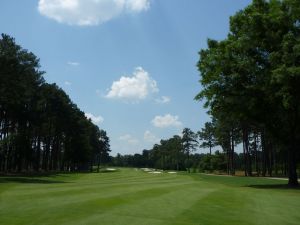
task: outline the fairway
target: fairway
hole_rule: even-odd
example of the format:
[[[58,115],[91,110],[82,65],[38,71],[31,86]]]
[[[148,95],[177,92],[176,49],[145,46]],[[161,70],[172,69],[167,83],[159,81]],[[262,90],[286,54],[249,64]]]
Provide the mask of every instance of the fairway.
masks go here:
[[[300,191],[287,189],[283,185],[287,181],[273,180],[262,178],[226,177],[197,174],[175,173],[150,174],[141,170],[133,169],[120,169],[114,172],[73,174],[63,174],[41,177],[0,177],[0,224],[11,224],[15,225],[22,224],[68,224],[135,225],[185,225],[208,224],[268,224],[277,225],[300,224]]]

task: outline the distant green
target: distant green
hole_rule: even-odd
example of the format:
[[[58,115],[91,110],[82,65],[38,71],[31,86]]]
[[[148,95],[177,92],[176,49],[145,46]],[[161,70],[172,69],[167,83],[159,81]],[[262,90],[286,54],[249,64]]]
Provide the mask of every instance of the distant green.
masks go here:
[[[226,224],[251,225],[249,224],[278,225],[300,224],[300,189],[289,189],[284,185],[287,181],[256,178],[212,176],[200,174],[170,174],[166,173],[158,174],[151,174],[135,169],[121,169],[115,172],[100,173],[66,174],[38,177],[0,177],[0,224],[12,225],[27,224],[46,225],[51,224],[55,225],[74,224],[86,225],[90,224],[111,225],[185,225],[215,224],[219,225]]]

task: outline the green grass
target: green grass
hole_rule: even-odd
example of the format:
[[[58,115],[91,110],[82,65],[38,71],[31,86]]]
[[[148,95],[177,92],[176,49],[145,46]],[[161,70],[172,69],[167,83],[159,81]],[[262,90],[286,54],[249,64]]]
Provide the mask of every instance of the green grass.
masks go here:
[[[139,170],[131,169],[122,169],[116,172],[76,174],[62,174],[40,177],[0,177],[0,224],[10,225],[29,224],[45,225],[49,224],[60,225],[66,224],[70,225],[74,224],[129,225],[164,225],[231,224],[246,225],[250,224],[275,225],[300,224],[300,189],[289,189],[283,184],[287,182],[262,178],[227,177],[196,174],[149,174]]]

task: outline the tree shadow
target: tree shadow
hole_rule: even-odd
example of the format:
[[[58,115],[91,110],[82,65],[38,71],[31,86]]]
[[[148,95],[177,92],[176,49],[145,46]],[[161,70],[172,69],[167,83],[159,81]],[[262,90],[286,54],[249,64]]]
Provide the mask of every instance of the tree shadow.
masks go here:
[[[29,178],[38,177],[50,177],[65,176],[69,174],[72,174],[72,172],[67,172],[61,171],[63,172],[58,172],[52,171],[54,172],[11,172],[3,173],[5,172],[0,172],[0,178],[5,177],[31,177]]]
[[[109,173],[120,172],[120,170],[118,169],[114,169],[100,168],[99,172],[97,169],[94,169],[90,172],[93,173]]]
[[[52,180],[40,179],[36,178],[24,177],[0,177],[0,183],[22,183],[41,184],[64,183],[68,183],[64,181]]]
[[[258,184],[254,185],[247,185],[246,187],[254,188],[259,189],[267,189],[288,190],[295,190],[300,191],[300,186],[290,186],[287,184]]]
[[[104,170],[102,171],[98,172],[100,173],[111,173],[120,172],[117,170]]]

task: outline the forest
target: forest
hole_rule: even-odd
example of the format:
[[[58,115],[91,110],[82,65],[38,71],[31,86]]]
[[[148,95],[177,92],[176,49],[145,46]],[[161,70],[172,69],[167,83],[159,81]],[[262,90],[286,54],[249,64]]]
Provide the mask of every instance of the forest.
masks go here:
[[[50,84],[46,83],[43,77],[44,72],[40,70],[40,65],[39,60],[35,55],[16,44],[14,38],[2,33],[0,40],[0,172],[4,173],[19,172],[62,171],[80,171],[92,169],[93,165],[97,165],[99,170],[99,164],[107,159],[110,151],[109,138],[106,132],[93,124],[91,120],[86,118],[85,114],[72,102],[67,94],[55,84]]]

